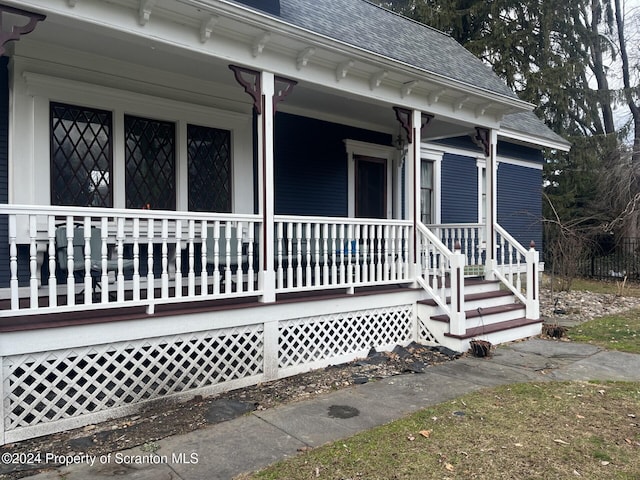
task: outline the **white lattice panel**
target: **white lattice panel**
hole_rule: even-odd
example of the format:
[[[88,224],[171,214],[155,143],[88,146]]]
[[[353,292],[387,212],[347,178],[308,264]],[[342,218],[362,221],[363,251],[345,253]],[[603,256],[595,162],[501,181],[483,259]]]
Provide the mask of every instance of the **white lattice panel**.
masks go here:
[[[418,319],[418,342],[425,344],[439,344],[439,343],[434,334],[430,331],[425,323],[420,319]]]
[[[249,326],[143,340],[136,342],[124,342],[37,354],[16,355],[4,358],[4,393],[5,431],[98,412],[105,410],[259,374],[263,372],[263,325]]]
[[[336,357],[381,346],[406,343],[412,339],[412,315],[413,307],[409,305],[363,310],[283,321],[279,325],[279,367],[284,368]]]

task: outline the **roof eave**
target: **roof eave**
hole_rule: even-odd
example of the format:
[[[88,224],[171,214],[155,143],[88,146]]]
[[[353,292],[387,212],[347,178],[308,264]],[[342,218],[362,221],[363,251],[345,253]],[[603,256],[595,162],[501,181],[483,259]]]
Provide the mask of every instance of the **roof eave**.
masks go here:
[[[571,150],[571,144],[563,139],[559,140],[553,140],[549,138],[528,134],[508,129],[502,129],[498,132],[498,136],[503,138],[522,143],[525,143],[545,148],[567,152]]]
[[[227,0],[177,0],[182,3],[215,13],[222,13],[238,21],[249,23],[253,26],[262,30],[269,29],[277,30],[279,34],[285,34],[295,40],[300,41],[307,45],[319,46],[335,52],[341,53],[348,57],[355,56],[363,60],[367,60],[383,68],[392,68],[396,71],[412,78],[434,83],[444,88],[457,90],[462,93],[482,97],[485,102],[499,104],[504,107],[498,110],[505,114],[531,110],[536,106],[522,100],[458,80],[373,52],[290,23],[266,13],[255,10],[240,4],[232,3]]]

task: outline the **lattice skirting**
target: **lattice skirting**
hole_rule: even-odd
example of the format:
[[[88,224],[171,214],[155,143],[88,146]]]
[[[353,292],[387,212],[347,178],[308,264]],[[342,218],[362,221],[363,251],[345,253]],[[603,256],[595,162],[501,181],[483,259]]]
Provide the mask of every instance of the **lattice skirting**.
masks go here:
[[[413,337],[413,305],[398,306],[310,317],[280,322],[279,331],[279,369],[326,360],[368,350],[377,347],[409,343]]]
[[[125,406],[169,396],[184,392],[261,374],[263,370],[263,325],[247,326],[132,342],[124,342],[58,351],[3,357],[4,423],[5,433],[21,428],[39,426],[37,434],[42,434],[43,424],[61,424],[49,431],[59,431],[64,424],[61,420],[95,414]]]
[[[417,341],[420,343],[428,345],[433,344],[439,344],[439,343],[435,335],[430,331],[425,322],[418,318],[417,323],[418,332]]]
[[[160,399],[187,397],[196,393],[209,394],[249,385],[354,358],[370,349],[409,343],[415,336],[413,305],[397,306],[278,321],[276,328],[260,323],[252,325],[185,334],[2,357],[2,407],[4,420],[2,440],[6,443],[77,427],[134,412],[144,403]]]

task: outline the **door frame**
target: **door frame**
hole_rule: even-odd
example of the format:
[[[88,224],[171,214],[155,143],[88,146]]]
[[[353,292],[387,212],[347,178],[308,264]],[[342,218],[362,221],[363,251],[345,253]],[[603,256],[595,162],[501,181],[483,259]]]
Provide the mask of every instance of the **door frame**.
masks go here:
[[[349,139],[345,139],[344,142],[346,147],[348,158],[348,216],[355,219],[356,187],[356,179],[355,164],[357,156],[368,157],[384,161],[386,167],[385,174],[385,193],[386,191],[385,205],[386,213],[384,218],[390,219],[393,218],[393,204],[394,186],[393,175],[394,171],[393,166],[396,155],[395,147],[363,142]]]

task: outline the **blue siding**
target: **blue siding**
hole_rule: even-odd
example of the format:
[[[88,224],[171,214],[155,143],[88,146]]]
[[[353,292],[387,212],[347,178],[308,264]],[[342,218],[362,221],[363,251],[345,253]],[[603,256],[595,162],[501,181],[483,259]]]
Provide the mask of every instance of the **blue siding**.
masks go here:
[[[498,155],[509,158],[538,163],[542,163],[543,159],[543,155],[540,149],[528,147],[526,146],[503,141],[498,141]],[[434,143],[441,145],[464,149],[482,154],[482,150],[477,146],[469,135],[465,136],[438,140]]]
[[[515,159],[542,164],[543,160],[543,154],[541,150],[506,142],[498,142],[498,155],[513,159]]]
[[[542,247],[542,202],[541,198],[542,184],[542,173],[540,169],[530,168],[504,163],[499,163],[497,180],[498,184],[498,222],[517,240],[527,249],[532,239],[536,242],[536,249],[540,251]]]
[[[8,203],[8,118],[9,98],[8,75],[8,57],[4,56],[0,58],[0,203]],[[0,260],[0,287],[7,287],[9,284],[8,260],[9,256],[8,239],[8,219],[3,214],[0,218]]]
[[[476,158],[445,153],[443,157],[441,173],[441,223],[478,223],[478,184]]]
[[[481,153],[482,151],[478,146],[473,140],[469,134],[464,136],[447,138],[438,140],[433,142],[440,145],[469,150],[473,152]]]
[[[346,149],[344,139],[350,139],[390,146],[392,139],[390,135],[294,115],[278,113],[275,120],[275,214],[333,216],[348,216],[348,170]]]

